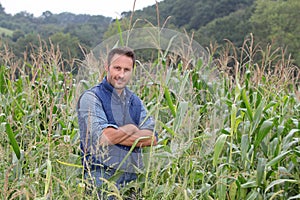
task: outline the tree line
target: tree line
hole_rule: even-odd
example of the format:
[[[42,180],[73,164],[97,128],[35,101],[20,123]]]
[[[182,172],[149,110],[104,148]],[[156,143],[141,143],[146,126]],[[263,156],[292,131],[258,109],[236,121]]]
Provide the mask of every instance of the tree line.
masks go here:
[[[127,29],[135,22],[135,27],[142,27],[151,24],[187,32],[188,34],[193,35],[193,39],[205,47],[215,44],[222,46],[228,40],[238,47],[252,34],[257,42],[264,46],[272,43],[272,48],[282,47],[286,49],[286,54],[291,54],[294,63],[299,66],[300,62],[300,55],[299,51],[300,47],[299,24],[300,14],[298,11],[300,8],[300,1],[296,0],[217,0],[213,1],[207,0],[165,0],[146,8],[132,12],[123,12],[121,17],[117,20],[107,17],[99,15],[94,16],[88,15],[77,15],[66,12],[58,14],[54,14],[49,11],[45,11],[40,17],[35,17],[31,14],[25,11],[12,15],[5,13],[5,9],[0,5],[0,18],[1,50],[4,45],[10,46],[17,58],[24,58],[24,52],[32,51],[36,47],[40,45],[44,40],[47,45],[59,45],[60,49],[64,56],[69,57],[75,57],[81,59],[85,56],[83,51],[88,51],[92,49],[103,40],[118,32],[120,24],[123,31]]]

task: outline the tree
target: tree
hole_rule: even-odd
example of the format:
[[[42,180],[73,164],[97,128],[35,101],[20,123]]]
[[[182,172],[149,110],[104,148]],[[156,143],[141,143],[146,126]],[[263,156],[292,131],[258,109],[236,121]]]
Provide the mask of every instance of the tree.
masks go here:
[[[0,14],[5,13],[5,10],[1,3],[0,4],[0,13],[2,13]]]
[[[63,59],[69,60],[67,59],[77,58],[82,59],[83,57],[82,53],[80,49],[80,43],[77,37],[73,36],[72,37],[69,33],[65,34],[61,32],[59,32],[54,34],[49,38],[52,44],[59,49],[62,55]]]
[[[276,47],[287,47],[292,56],[297,64],[300,65],[300,51],[299,53],[300,45],[300,25],[300,1],[298,0],[257,0],[256,3],[256,8],[254,13],[251,18],[251,21],[253,25],[253,32],[255,37],[257,41],[260,41],[266,44],[270,43]]]
[[[14,49],[14,52],[17,57],[21,58],[23,57],[22,55],[26,52],[27,55],[29,55],[32,53],[34,53],[34,49],[38,49],[38,47],[40,47],[42,43],[40,38],[37,34],[31,33],[32,34],[28,34],[24,37],[20,37],[16,42],[13,49]]]
[[[20,38],[25,36],[24,32],[21,30],[16,30],[15,32],[14,30],[12,37],[12,41],[15,42]]]
[[[195,34],[195,39],[201,44],[205,46],[209,46],[210,42],[214,43],[215,41],[219,44],[223,44],[225,43],[224,39],[229,40],[237,46],[241,46],[244,42],[245,38],[251,31],[251,26],[249,22],[249,19],[251,15],[251,7],[246,9],[242,9],[232,13],[228,16],[216,19],[204,26],[197,30]]]
[[[46,11],[42,13],[42,17],[44,18],[48,18],[52,16],[53,15],[52,12],[48,11]]]

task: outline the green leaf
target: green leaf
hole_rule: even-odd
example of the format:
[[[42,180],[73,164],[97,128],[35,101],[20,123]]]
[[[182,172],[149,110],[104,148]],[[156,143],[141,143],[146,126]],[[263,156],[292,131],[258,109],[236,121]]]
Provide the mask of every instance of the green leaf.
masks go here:
[[[294,133],[299,132],[300,130],[300,129],[293,129],[288,133],[289,134],[284,137],[282,142],[283,150],[285,150],[289,149],[292,145],[294,141],[291,140],[294,138]]]
[[[288,198],[288,200],[296,199],[300,199],[300,194],[297,194],[299,195],[293,196]]]
[[[266,105],[264,109],[265,110],[267,110],[273,106],[276,105],[275,108],[279,103],[274,102],[276,101],[272,101]]]
[[[186,113],[188,109],[188,102],[180,102],[178,106],[176,117],[174,121],[174,131],[177,132],[179,127],[182,125],[184,117],[186,116]]]
[[[247,153],[249,148],[249,139],[247,134],[244,134],[241,139],[241,156],[243,161],[245,161],[247,157]]]
[[[7,93],[7,87],[5,73],[6,75],[6,68],[5,66],[1,66],[0,69],[0,94],[4,94]]]
[[[266,167],[274,166],[275,165],[279,162],[286,157],[286,155],[290,153],[292,151],[286,151],[288,152],[284,152],[277,156],[267,163]]]
[[[121,46],[124,46],[124,43],[122,34],[122,30],[120,22],[118,19],[119,18],[116,18],[116,22],[118,30],[120,42]]]
[[[252,190],[251,194],[250,192],[249,195],[248,194],[246,200],[256,200],[259,194],[256,190]]]
[[[231,132],[231,137],[232,137],[234,132],[236,119],[237,108],[235,104],[232,104],[231,113],[231,129],[230,134]]]
[[[175,116],[176,118],[176,109],[171,98],[170,92],[168,87],[166,85],[164,88],[164,94],[168,105],[171,112],[174,118]]]
[[[246,107],[247,111],[247,116],[248,116],[250,121],[252,122],[253,120],[253,114],[250,104],[246,95],[246,92],[244,88],[242,91],[242,99]]]
[[[158,121],[163,128],[169,133],[173,136],[175,136],[175,132],[164,123],[160,121]]]
[[[265,173],[266,159],[262,158],[258,158],[257,170],[256,181],[258,186],[260,186],[261,185],[264,178]]]
[[[238,187],[237,186],[236,181],[235,181],[230,184],[229,193],[230,200],[235,200],[236,198],[237,191]]]
[[[265,190],[265,193],[270,189],[274,187],[276,185],[281,184],[287,182],[294,183],[298,183],[297,180],[289,179],[278,179],[280,180],[276,180],[270,183],[271,184],[267,186]]]
[[[219,136],[215,144],[214,149],[213,162],[213,166],[216,166],[218,164],[218,160],[221,153],[223,149],[225,142],[227,138],[227,135],[223,134]]]
[[[51,161],[48,159],[46,161],[47,168],[46,175],[46,180],[44,192],[44,196],[46,197],[48,193],[50,186],[51,181],[52,167]]]
[[[273,122],[269,120],[265,120],[267,121],[264,121],[260,128],[255,141],[254,146],[256,148],[258,147],[261,142],[269,132],[270,130],[273,126]]]
[[[241,185],[241,188],[253,188],[257,187],[257,185],[256,181],[250,180],[249,181]]]
[[[253,135],[254,132],[258,126],[261,120],[264,106],[265,104],[264,100],[262,100],[259,105],[255,112],[253,120],[253,125],[251,129],[250,135]]]
[[[71,163],[64,162],[57,159],[56,160],[57,162],[63,165],[64,165],[77,168],[83,168],[83,166],[81,165],[79,165]]]
[[[221,170],[219,176],[218,175],[217,188],[217,193],[218,199],[223,200],[227,199],[226,198],[226,194],[227,192],[226,190],[227,186],[225,185],[227,185],[226,170],[222,169],[219,170]]]
[[[17,142],[15,138],[15,136],[13,132],[9,123],[6,123],[6,132],[10,141],[12,147],[18,159],[20,159],[21,155],[20,157],[21,153],[20,155],[20,149]]]

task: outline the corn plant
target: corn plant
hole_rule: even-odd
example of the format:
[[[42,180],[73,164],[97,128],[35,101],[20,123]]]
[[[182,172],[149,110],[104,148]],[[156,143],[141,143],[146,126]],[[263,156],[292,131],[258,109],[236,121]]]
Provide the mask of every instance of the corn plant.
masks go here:
[[[209,61],[197,60],[188,69],[182,61],[171,67],[166,62],[166,53],[159,50],[155,52],[153,62],[139,62],[136,69],[135,77],[130,86],[143,100],[149,112],[156,120],[156,130],[159,134],[159,142],[157,146],[146,149],[145,168],[140,172],[138,180],[118,191],[114,191],[114,195],[120,198],[129,194],[133,187],[142,199],[299,199],[300,168],[299,163],[300,106],[299,87],[299,69],[279,50],[270,51],[270,46],[265,50],[254,43],[253,38],[249,38],[240,49],[230,45],[217,49],[219,56],[214,57],[216,48],[211,48]],[[74,57],[67,61],[61,59],[59,49],[53,46],[49,49],[40,46],[38,53],[29,55],[29,59],[24,62],[15,61],[10,51],[1,52],[0,81],[1,104],[0,115],[0,177],[0,198],[5,199],[91,199],[84,191],[86,182],[83,178],[79,150],[78,127],[75,109],[78,97],[82,90],[89,88],[98,82],[104,73],[100,70],[90,71],[87,75],[75,74],[66,70],[74,66],[87,67],[93,63],[78,62]],[[234,66],[228,66],[228,61],[233,61]],[[113,187],[113,182],[106,181]]]

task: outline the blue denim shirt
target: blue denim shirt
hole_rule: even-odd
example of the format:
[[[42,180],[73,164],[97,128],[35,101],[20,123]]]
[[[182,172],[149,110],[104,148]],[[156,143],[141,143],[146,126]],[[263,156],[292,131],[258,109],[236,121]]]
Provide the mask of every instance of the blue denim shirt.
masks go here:
[[[128,155],[128,150],[125,150],[116,145],[111,145],[104,147],[99,145],[100,138],[104,129],[108,127],[112,127],[117,128],[132,122],[132,119],[121,110],[128,106],[128,100],[133,93],[126,87],[122,94],[120,95],[114,90],[112,94],[112,98],[114,102],[114,109],[120,110],[114,117],[117,124],[111,124],[109,123],[100,100],[95,93],[89,90],[85,91],[79,99],[77,108],[79,124],[81,131],[80,140],[81,138],[81,147],[86,159],[84,166],[88,163],[90,165],[103,165],[124,170],[128,172],[134,172],[135,167],[141,168],[143,165],[141,151],[135,151]],[[151,116],[148,116],[145,108],[142,104],[140,118],[138,126],[139,129],[145,129],[154,131],[155,122]],[[103,81],[107,83],[105,78]],[[122,162],[122,166],[118,165]],[[127,159],[123,161],[126,156]]]

